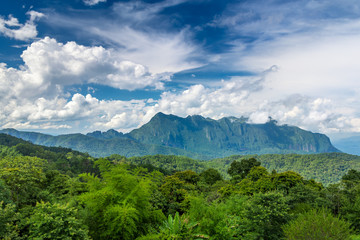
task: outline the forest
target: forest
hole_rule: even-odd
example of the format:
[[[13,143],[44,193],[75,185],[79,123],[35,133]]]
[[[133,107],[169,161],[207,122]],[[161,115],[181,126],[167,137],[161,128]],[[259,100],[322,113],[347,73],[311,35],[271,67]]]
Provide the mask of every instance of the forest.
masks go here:
[[[250,240],[293,239],[360,239],[360,171],[349,168],[356,165],[343,165],[343,174],[337,175],[325,182],[309,178],[310,172],[305,176],[295,171],[306,163],[305,158],[313,159],[320,158],[310,167],[315,168],[325,164],[328,157],[330,165],[337,166],[333,155],[306,155],[302,158],[292,154],[285,163],[297,160],[297,168],[290,170],[286,164],[279,164],[280,155],[237,156],[205,162],[197,161],[184,157],[156,155],[152,156],[128,158],[117,155],[113,155],[106,158],[94,158],[87,154],[64,148],[40,146],[0,133],[0,239],[113,239],[136,240],[246,239]]]

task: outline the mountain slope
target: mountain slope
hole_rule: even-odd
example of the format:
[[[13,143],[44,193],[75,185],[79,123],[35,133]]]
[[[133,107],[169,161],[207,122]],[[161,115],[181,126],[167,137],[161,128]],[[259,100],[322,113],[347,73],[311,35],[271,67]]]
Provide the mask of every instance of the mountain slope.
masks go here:
[[[55,136],[33,132],[18,131],[14,129],[2,129],[0,133],[4,133],[39,145],[61,147],[70,148],[82,152],[86,152],[95,157],[104,157],[113,154],[119,154],[127,157],[134,156],[138,156],[158,154],[191,156],[197,158],[207,158],[199,154],[188,152],[181,149],[158,145],[140,143],[134,140],[124,137],[116,137],[115,135],[111,138],[106,138],[102,137],[98,138],[92,136],[80,134],[70,134]]]

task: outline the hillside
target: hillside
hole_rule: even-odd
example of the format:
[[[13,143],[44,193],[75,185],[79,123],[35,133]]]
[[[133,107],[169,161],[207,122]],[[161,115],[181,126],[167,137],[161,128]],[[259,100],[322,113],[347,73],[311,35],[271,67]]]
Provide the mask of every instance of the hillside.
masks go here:
[[[70,148],[81,152],[85,152],[94,157],[104,157],[113,154],[119,154],[127,157],[136,156],[150,155],[154,154],[175,155],[194,156],[198,158],[202,158],[202,155],[187,152],[183,150],[169,147],[150,144],[143,144],[128,138],[99,139],[88,135],[78,134],[70,134],[55,136],[33,132],[18,131],[14,129],[5,129],[0,131],[0,132],[26,140],[39,145]]]

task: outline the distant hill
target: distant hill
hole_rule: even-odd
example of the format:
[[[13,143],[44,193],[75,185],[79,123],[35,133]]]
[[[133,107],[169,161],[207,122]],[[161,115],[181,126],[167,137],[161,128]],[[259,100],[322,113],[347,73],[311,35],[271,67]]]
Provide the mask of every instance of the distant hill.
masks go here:
[[[181,155],[199,159],[208,159],[233,155],[282,153],[313,153],[340,152],[331,143],[326,135],[306,131],[297,127],[284,125],[280,126],[272,120],[264,124],[252,124],[246,123],[245,119],[230,117],[215,120],[197,115],[184,118],[173,115],[158,113],[145,125],[126,134],[111,130],[104,132],[96,131],[85,135],[81,134],[72,134],[53,136],[39,133],[18,131],[14,129],[5,129],[0,132],[8,134],[38,144],[48,146],[61,146],[88,153],[93,156],[98,157],[108,156],[112,154],[119,154],[127,157],[159,154],[172,155]]]
[[[334,141],[334,145],[339,149],[344,152],[351,154],[358,155],[360,156],[360,136],[354,136],[352,137],[341,139]]]
[[[38,145],[61,147],[70,148],[81,152],[85,152],[95,157],[104,157],[113,154],[117,154],[128,157],[133,156],[138,156],[158,154],[173,155],[194,156],[197,158],[204,158],[200,155],[195,153],[190,153],[183,150],[164,146],[149,144],[143,144],[132,139],[112,136],[114,137],[108,139],[102,136],[93,137],[92,134],[87,135],[79,134],[70,134],[55,136],[33,132],[18,131],[14,129],[5,129],[0,131],[2,133],[8,134],[12,136],[26,140]]]

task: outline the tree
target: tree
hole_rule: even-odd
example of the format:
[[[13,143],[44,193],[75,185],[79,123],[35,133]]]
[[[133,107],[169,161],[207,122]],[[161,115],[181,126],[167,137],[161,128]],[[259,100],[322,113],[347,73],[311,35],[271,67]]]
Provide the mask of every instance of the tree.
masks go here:
[[[279,173],[273,176],[273,182],[277,189],[286,191],[288,193],[290,188],[291,188],[297,185],[298,184],[302,184],[303,182],[303,177],[299,174],[295,172],[291,171],[285,171],[287,172]]]
[[[0,203],[0,239],[14,239],[19,235],[18,230],[15,225],[15,221],[19,220],[18,219],[18,215],[16,212],[16,206],[13,204],[4,204],[1,200]]]
[[[66,240],[76,239],[83,240],[90,239],[88,236],[88,231],[84,224],[77,218],[77,210],[67,205],[45,203],[41,202],[36,205],[33,211],[33,213],[28,220],[29,230],[29,239],[46,239],[50,240],[55,239],[68,239]]]
[[[347,174],[345,174],[342,178],[342,180],[349,181],[360,181],[360,172],[356,170],[352,169],[350,169]]]
[[[123,164],[112,165],[105,160],[101,160],[98,164],[101,173],[100,178],[90,174],[82,174],[81,176],[87,185],[88,192],[81,194],[78,199],[80,204],[84,206],[84,215],[86,224],[89,226],[90,236],[94,239],[119,239],[130,240],[148,232],[152,227],[157,225],[164,217],[160,210],[154,209],[150,203],[152,189],[155,187],[152,183],[150,175],[146,174],[143,169],[137,169],[130,171],[127,165]]]
[[[244,179],[253,167],[260,166],[261,163],[254,158],[249,158],[251,159],[244,159],[239,162],[237,161],[233,161],[230,166],[230,167],[227,172],[233,178],[237,178]]]
[[[36,202],[41,200],[43,198],[41,196],[43,188],[43,184],[46,178],[44,172],[46,161],[35,157],[31,157],[18,156],[14,157],[7,157],[0,160],[0,178],[4,181],[11,193],[11,197],[13,202],[18,206],[31,205],[35,205]]]
[[[195,186],[180,179],[174,175],[171,175],[166,177],[164,183],[161,185],[160,190],[162,194],[165,198],[167,203],[166,206],[165,213],[170,214],[174,214],[177,212],[184,213],[186,208],[186,204],[187,196],[189,195],[189,191],[191,191],[195,190]]]
[[[0,202],[6,203],[5,204],[13,202],[11,200],[11,192],[8,187],[7,187],[2,179],[0,179]]]
[[[286,239],[291,240],[305,240],[309,239],[324,240],[346,240],[350,239],[351,234],[350,223],[346,222],[346,221],[332,215],[329,210],[323,209],[317,210],[313,209],[305,213],[301,214],[294,220],[289,223],[283,227]]]
[[[206,184],[212,185],[219,181],[223,180],[222,176],[221,175],[217,170],[213,168],[209,168],[201,173],[200,176]]]
[[[185,181],[187,183],[195,185],[200,179],[199,175],[193,171],[191,170],[184,170],[186,171],[176,172],[174,175],[174,177],[176,177],[183,181]]]
[[[256,194],[245,203],[244,208],[241,214],[242,219],[238,228],[238,232],[240,239],[254,239],[275,240],[279,239],[283,236],[283,232],[281,226],[288,222],[290,216],[288,213],[289,208],[284,197],[281,193],[277,192],[269,192],[267,193],[260,193]]]

